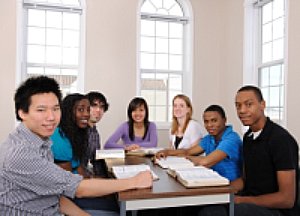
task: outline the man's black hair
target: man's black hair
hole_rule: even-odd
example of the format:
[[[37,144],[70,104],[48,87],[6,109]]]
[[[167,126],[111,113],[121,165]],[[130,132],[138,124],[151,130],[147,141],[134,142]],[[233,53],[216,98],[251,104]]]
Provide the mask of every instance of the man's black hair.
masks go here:
[[[30,77],[19,86],[14,96],[15,106],[15,112],[17,120],[23,121],[22,120],[17,111],[21,110],[26,113],[28,113],[29,107],[31,103],[31,98],[33,95],[45,93],[51,93],[55,94],[59,102],[59,104],[61,104],[62,96],[58,82],[54,79],[46,76],[38,76],[34,77]]]
[[[224,110],[221,106],[217,105],[210,105],[210,106],[206,108],[204,112],[215,111],[213,112],[218,112],[221,116],[221,117],[226,119],[225,111]]]
[[[90,102],[90,105],[93,106],[96,100],[100,100],[98,101],[103,104],[104,113],[105,112],[107,111],[109,107],[109,103],[108,103],[106,98],[102,93],[94,91],[89,92],[87,95],[86,95]]]
[[[254,93],[258,100],[260,102],[264,100],[263,97],[261,90],[258,87],[250,85],[247,85],[242,87],[238,90],[238,94],[239,92],[248,91],[252,91]]]

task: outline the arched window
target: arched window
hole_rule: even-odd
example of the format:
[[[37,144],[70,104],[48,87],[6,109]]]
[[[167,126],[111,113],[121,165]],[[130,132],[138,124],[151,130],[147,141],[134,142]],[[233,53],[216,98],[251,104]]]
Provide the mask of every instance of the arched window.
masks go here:
[[[251,82],[258,85],[262,91],[264,98],[266,101],[266,114],[274,121],[282,125],[285,124],[285,73],[285,55],[286,25],[286,0],[248,0],[246,6],[246,28],[245,39],[246,43],[245,50],[246,55],[245,56],[245,69],[244,74],[246,78],[245,83]],[[250,48],[256,45],[256,49]]]
[[[22,48],[22,54],[21,81],[29,77],[39,75],[46,75],[55,78],[59,83],[64,94],[79,91],[83,89],[82,71],[83,65],[83,49],[82,45],[83,21],[83,4],[82,0],[23,0],[22,4],[23,14],[22,21],[23,25]]]
[[[140,9],[140,25],[139,76],[139,94],[145,98],[149,105],[149,113],[151,121],[162,122],[170,122],[172,117],[172,100],[175,95],[179,93],[184,93],[191,96],[191,73],[191,32],[190,13],[187,9],[187,1],[171,0],[143,0]]]

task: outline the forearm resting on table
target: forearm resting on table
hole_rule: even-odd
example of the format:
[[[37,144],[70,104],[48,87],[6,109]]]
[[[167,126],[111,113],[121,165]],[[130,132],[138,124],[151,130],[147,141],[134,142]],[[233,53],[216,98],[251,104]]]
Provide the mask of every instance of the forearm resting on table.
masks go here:
[[[148,171],[144,171],[131,178],[123,179],[85,179],[80,182],[78,187],[77,188],[76,193],[76,197],[80,198],[83,197],[96,197],[118,192],[131,189],[142,188],[147,188],[152,186],[153,181],[152,177],[151,172]]]

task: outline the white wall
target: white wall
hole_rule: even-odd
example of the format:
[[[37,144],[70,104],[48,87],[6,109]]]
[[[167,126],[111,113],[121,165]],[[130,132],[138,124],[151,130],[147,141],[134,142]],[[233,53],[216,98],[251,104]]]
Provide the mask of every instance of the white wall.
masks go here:
[[[99,126],[104,141],[120,123],[126,120],[126,111],[129,100],[136,95],[137,31],[137,12],[138,0],[87,0],[86,52],[85,81],[85,90],[100,90],[106,95],[111,106]],[[201,122],[203,110],[209,105],[214,103],[221,104],[226,110],[229,123],[232,123],[237,131],[242,127],[236,116],[234,105],[234,98],[236,90],[242,85],[243,53],[243,21],[244,11],[243,4],[244,0],[190,0],[194,16],[194,65],[193,88],[193,101],[195,112],[194,117]],[[16,69],[16,0],[0,0],[0,28],[1,32],[0,49],[1,74],[0,85],[1,98],[0,107],[1,114],[0,143],[14,127],[15,123],[13,99],[15,89]],[[297,109],[300,105],[296,93],[299,89],[298,84],[300,80],[300,64],[298,59],[300,55],[300,32],[298,28],[300,20],[300,0],[290,0],[289,26],[288,79],[287,96],[288,100],[287,115],[288,119],[287,127],[300,141],[300,131],[297,126],[298,116]],[[159,146],[167,145],[167,130],[159,131]]]
[[[297,140],[300,146],[300,131],[299,126],[300,116],[299,112],[300,104],[299,94],[300,88],[300,63],[299,59],[300,55],[300,28],[299,30],[300,22],[300,12],[299,14],[300,6],[300,0],[289,0],[289,9],[288,20],[289,24],[288,29],[288,51],[287,55],[288,59],[287,67],[288,65],[287,81],[288,85],[287,86],[287,129],[294,135]]]
[[[13,96],[15,88],[16,60],[16,2],[9,0],[0,0],[0,30],[1,34],[0,41],[0,63],[1,67],[0,72],[0,120],[1,124],[0,129],[0,144],[3,140],[14,127],[15,122],[14,109]]]

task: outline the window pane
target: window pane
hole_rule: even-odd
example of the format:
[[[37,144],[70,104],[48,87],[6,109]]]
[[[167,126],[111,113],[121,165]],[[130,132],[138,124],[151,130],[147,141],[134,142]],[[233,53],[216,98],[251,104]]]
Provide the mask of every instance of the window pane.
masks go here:
[[[155,55],[153,54],[141,53],[141,68],[146,69],[154,69],[155,67]]]
[[[61,73],[60,69],[56,68],[45,68],[45,75],[49,75],[47,76],[52,75],[60,75]]]
[[[156,8],[152,5],[154,4],[151,4],[149,1],[145,1],[141,8],[141,12],[148,13],[154,13],[156,12]]]
[[[46,26],[50,28],[57,28],[61,29],[62,27],[62,12],[47,11],[46,16],[46,24],[47,22]]]
[[[155,50],[155,38],[151,37],[143,37],[142,35],[141,40],[141,51],[146,52],[154,52]]]
[[[170,69],[173,70],[178,71],[182,70],[182,56],[180,55],[170,55]]]
[[[282,59],[284,55],[284,43],[283,39],[279,39],[273,42],[273,60],[275,60]]]
[[[176,90],[181,91],[182,87],[182,76],[180,75],[170,75],[169,82],[169,88],[173,90]]]
[[[263,45],[262,50],[262,63],[264,63],[272,60],[272,47],[271,45],[273,44],[269,43],[267,43]]]
[[[78,59],[79,61],[78,56],[79,58],[78,53],[78,49],[76,48],[63,48],[63,64],[72,65],[78,65]]]
[[[45,11],[43,10],[28,9],[28,26],[34,26],[41,27],[45,27]]]
[[[262,14],[263,12],[262,23],[264,24],[271,21],[272,19],[272,5],[273,4],[270,3],[266,4],[264,7],[263,5],[263,10]]]
[[[276,18],[284,16],[284,0],[274,0],[273,3],[273,19],[277,19]]]
[[[269,106],[270,102],[269,95],[269,88],[268,87],[264,88],[261,87],[261,91],[264,99],[265,100],[267,105]]]
[[[167,116],[166,107],[161,107],[157,106],[156,109],[156,118],[155,116],[156,121],[164,122],[167,121]]]
[[[28,67],[27,70],[28,75],[29,74],[38,75],[44,74],[44,68],[42,67]]]
[[[155,106],[151,106],[147,107],[149,108],[149,120],[152,121],[157,121],[154,119],[155,115]]]
[[[182,38],[183,32],[183,25],[180,23],[171,23],[169,24],[170,30],[170,37],[175,38]]]
[[[273,39],[276,39],[284,37],[284,19],[282,18],[278,18],[280,19],[275,20],[273,26]]]
[[[170,46],[170,53],[173,54],[181,54],[183,53],[182,46],[182,40],[180,39],[171,39],[169,40]]]
[[[61,69],[61,73],[64,75],[74,76],[78,76],[78,70],[74,69]]]
[[[277,106],[277,107],[280,105],[279,100],[280,99],[279,95],[280,97],[279,92],[279,87],[270,87],[270,102],[269,106]]]
[[[269,24],[265,24],[263,27],[262,37],[263,35],[262,42],[264,43],[272,41],[272,23],[267,23]]]
[[[46,49],[46,62],[50,64],[60,64],[61,62],[61,48],[56,46],[57,47],[53,46],[52,47],[48,46]]]
[[[156,57],[156,69],[158,69],[167,70],[168,68],[168,55],[166,54],[157,54]]]
[[[168,37],[168,23],[166,22],[156,21],[156,35],[162,37]]]
[[[45,59],[45,48],[44,46],[32,45],[28,45],[27,48],[27,62],[34,63],[44,63]]]
[[[141,73],[142,82],[142,86],[143,86],[144,80],[151,79],[153,79],[154,81],[155,77],[155,73]]]
[[[157,8],[162,8],[163,6],[163,0],[151,0],[152,4]]]
[[[270,67],[270,85],[272,86],[281,84],[282,79],[281,78],[281,65],[278,65]]]
[[[47,41],[47,45],[52,45],[61,46],[62,42],[62,30],[52,29],[48,29],[46,30],[47,36],[46,35]]]
[[[63,46],[66,47],[79,47],[79,33],[78,31],[68,30],[64,30],[63,33]]]
[[[168,10],[176,4],[179,4],[174,0],[163,0],[163,5],[167,10],[168,8]]]
[[[45,29],[43,28],[32,27],[28,27],[28,44],[37,44],[44,45],[45,43]]]
[[[267,67],[268,68],[263,68],[261,71],[260,81],[261,83],[260,82],[261,87],[264,87],[269,86],[269,68]]]
[[[279,108],[271,108],[271,107],[267,109],[268,115],[272,120],[277,122],[280,118],[280,113]]]
[[[142,20],[141,21],[141,35],[150,36],[155,36],[155,23],[154,21]]]
[[[280,106],[283,107],[284,105],[284,97],[285,99],[284,90],[284,86],[282,86],[284,85],[280,86]]]
[[[156,91],[156,102],[155,100],[157,106],[163,105],[163,106],[167,105],[167,101],[166,98],[167,100],[167,95],[166,91]]]
[[[79,0],[62,0],[63,4],[69,5],[80,6],[80,4]]]
[[[141,95],[147,102],[149,106],[154,105],[155,105],[155,90],[143,90],[142,88],[141,93]]]
[[[168,47],[168,39],[158,38],[156,40],[156,52],[159,53],[168,53],[169,48]]]
[[[80,15],[75,13],[63,13],[63,28],[68,29],[79,30],[80,26]]]
[[[163,8],[159,8],[156,12],[156,14],[167,15],[168,15],[168,11],[167,10]]]
[[[169,15],[182,16],[183,16],[183,12],[181,8],[177,3],[175,6],[174,4],[174,8],[173,6],[169,11]]]

